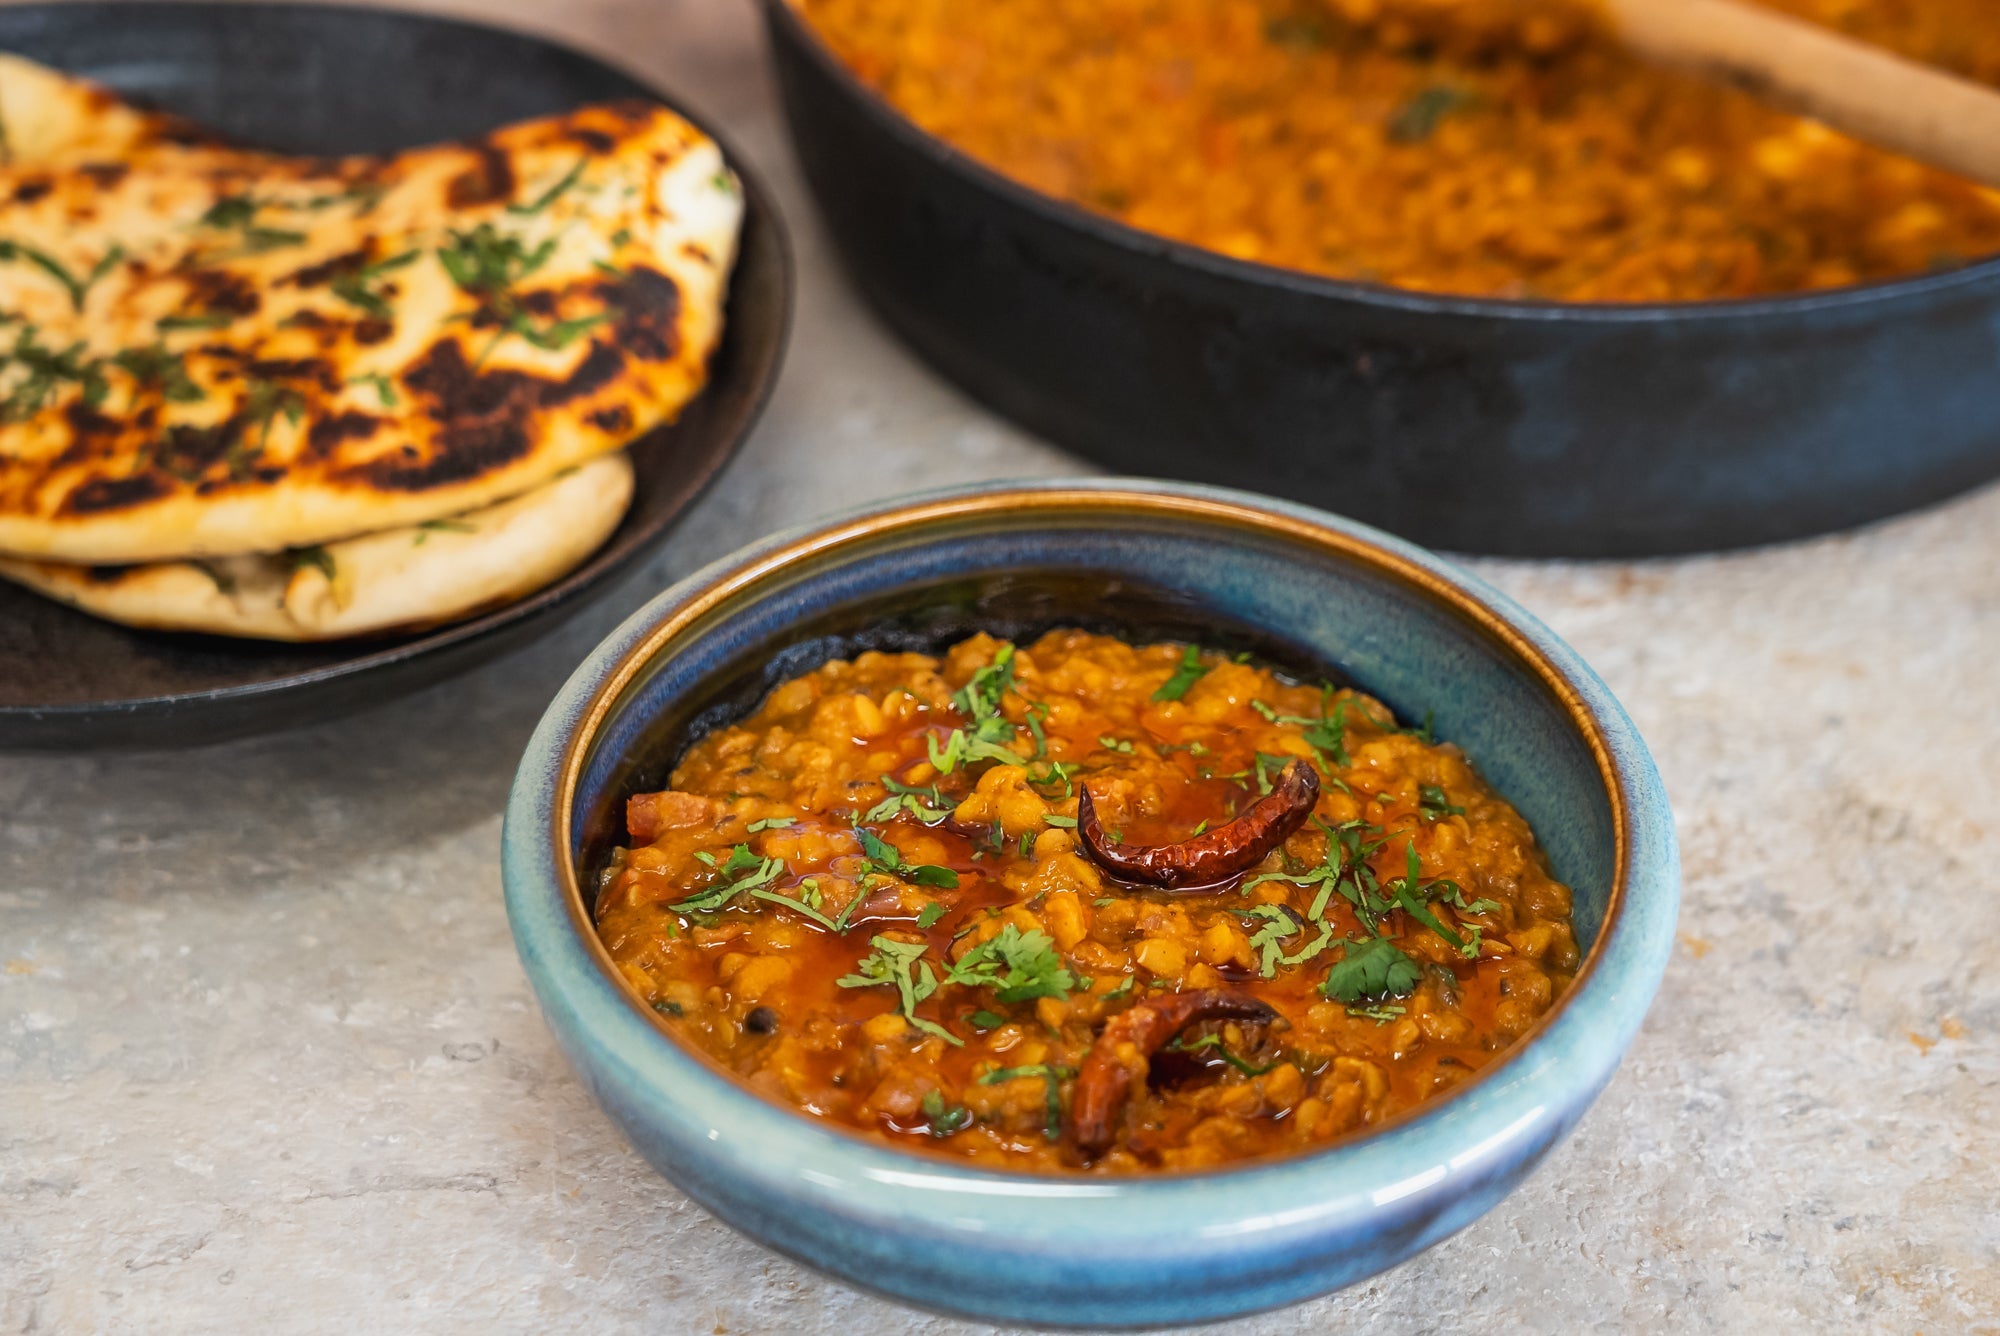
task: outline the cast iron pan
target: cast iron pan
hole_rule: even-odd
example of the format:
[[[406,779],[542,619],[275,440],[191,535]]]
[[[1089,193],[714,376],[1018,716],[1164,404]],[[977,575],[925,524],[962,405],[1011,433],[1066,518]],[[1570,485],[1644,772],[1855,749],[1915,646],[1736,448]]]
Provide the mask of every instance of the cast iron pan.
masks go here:
[[[848,270],[887,323],[942,372],[984,402],[1049,438],[1122,471],[1251,487],[1353,516],[1431,546],[1525,556],[1644,556],[1767,543],[1841,528],[1923,505],[2000,476],[2000,263],[1838,292],[1767,300],[1614,307],[1446,298],[1319,278],[1244,262],[1150,236],[1014,184],[918,129],[845,70],[784,0],[763,0],[779,83],[798,156]]]
[[[769,196],[725,143],[725,152],[743,180],[747,214],[724,327],[709,386],[676,423],[633,444],[638,487],[631,510],[606,547],[566,578],[529,598],[475,619],[409,638],[299,647],[126,629],[0,583],[0,748],[53,748],[186,745],[319,720],[427,684],[547,632],[658,541],[725,464],[758,416],[781,361],[790,319],[792,279],[788,242]],[[0,48],[100,81],[138,100],[186,115],[247,144],[311,153],[380,152],[478,134],[509,122],[611,98],[660,95],[600,62],[542,40],[467,23],[364,8],[198,3],[79,3],[0,7]]]

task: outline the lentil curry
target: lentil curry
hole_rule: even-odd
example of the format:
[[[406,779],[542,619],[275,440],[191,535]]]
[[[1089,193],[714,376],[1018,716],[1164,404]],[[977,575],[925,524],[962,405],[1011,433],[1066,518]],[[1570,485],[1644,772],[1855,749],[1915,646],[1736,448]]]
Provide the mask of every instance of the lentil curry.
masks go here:
[[[1584,302],[1677,301],[1815,290],[1957,266],[2000,250],[2000,194],[1766,107],[1743,93],[1641,63],[1605,34],[1587,6],[1551,0],[795,0],[843,62],[920,126],[1028,186],[1143,229],[1237,257],[1314,273],[1442,293]],[[1975,79],[2000,83],[2000,35],[1989,0],[1763,0],[1773,7]]]
[[[628,799],[630,846],[603,870],[595,920],[613,961],[677,1035],[769,1098],[894,1143],[1010,1170],[1126,1173],[1197,1168],[1313,1148],[1378,1124],[1469,1079],[1532,1026],[1571,982],[1579,960],[1568,889],[1553,880],[1526,824],[1454,747],[1397,723],[1381,703],[1354,691],[1302,684],[1216,651],[1055,630],[1023,650],[980,634],[938,656],[868,652],[780,685],[753,715],[696,741],[662,790]]]

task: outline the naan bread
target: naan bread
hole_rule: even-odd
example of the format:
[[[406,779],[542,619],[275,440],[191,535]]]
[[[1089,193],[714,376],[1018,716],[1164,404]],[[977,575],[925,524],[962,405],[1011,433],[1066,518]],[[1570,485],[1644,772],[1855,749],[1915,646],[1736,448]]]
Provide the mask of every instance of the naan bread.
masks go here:
[[[632,496],[633,472],[623,452],[597,459],[526,494],[458,517],[369,535],[294,553],[107,567],[0,559],[0,576],[109,620],[142,627],[287,641],[308,641],[416,630],[512,602],[563,576],[596,550],[616,528]]]
[[[82,162],[109,162],[127,158],[162,143],[200,143],[212,138],[179,118],[140,110],[120,100],[115,94],[19,57],[0,52],[0,169],[22,163],[42,169]]]
[[[641,101],[604,105],[501,129],[481,139],[378,158],[303,160],[220,146],[63,77],[9,59],[0,70],[10,155],[0,167],[0,553],[97,565],[279,551],[451,516],[523,493],[673,417],[704,384],[743,208],[739,188],[713,141],[664,107]]]

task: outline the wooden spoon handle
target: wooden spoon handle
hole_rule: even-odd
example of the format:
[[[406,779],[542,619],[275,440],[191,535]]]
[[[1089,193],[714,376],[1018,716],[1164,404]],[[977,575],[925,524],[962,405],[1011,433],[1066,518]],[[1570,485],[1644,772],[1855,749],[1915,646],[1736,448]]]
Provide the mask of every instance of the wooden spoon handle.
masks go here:
[[[1733,0],[1599,0],[1622,40],[1642,55],[1735,84],[1760,99],[1819,120],[1857,138],[2000,188],[2000,92],[1802,21]]]

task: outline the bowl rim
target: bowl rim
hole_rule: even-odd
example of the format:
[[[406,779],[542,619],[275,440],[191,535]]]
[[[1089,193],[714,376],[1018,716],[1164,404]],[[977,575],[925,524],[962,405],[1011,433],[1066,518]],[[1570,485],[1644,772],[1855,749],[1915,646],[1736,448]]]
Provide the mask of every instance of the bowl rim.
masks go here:
[[[760,0],[770,26],[782,25],[822,76],[832,80],[892,141],[929,159],[933,166],[1009,203],[1045,223],[1069,229],[1137,259],[1158,261],[1216,279],[1308,297],[1335,299],[1407,312],[1468,315],[1510,320],[1624,325],[1693,320],[1727,321],[1844,310],[1897,300],[1918,299],[2000,278],[2000,252],[1942,272],[1883,279],[1806,292],[1659,302],[1568,302],[1552,299],[1506,298],[1425,292],[1245,260],[1138,228],[1022,184],[920,126],[850,70],[792,0]]]
[[[1678,858],[1663,786],[1628,716],[1578,656],[1509,599],[1411,544],[1309,508],[1222,488],[1121,479],[974,485],[920,494],[785,531],[709,565],[653,599],[591,653],[554,700],[525,753],[508,808],[502,858],[508,910],[523,961],[553,1028],[578,1027],[597,1078],[635,1090],[679,1147],[700,1146],[704,1176],[754,1185],[751,1196],[798,1200],[831,1219],[905,1234],[914,1220],[935,1235],[1128,1257],[1140,1239],[1186,1245],[1197,1236],[1231,1245],[1352,1226],[1407,1198],[1450,1190],[1448,1179],[1487,1172],[1537,1139],[1552,1145],[1614,1071],[1654,994],[1671,945],[1678,899]],[[1370,1132],[1318,1150],[1200,1171],[1111,1177],[1006,1172],[906,1150],[839,1128],[754,1093],[675,1037],[616,970],[589,920],[570,852],[576,784],[622,693],[661,649],[797,565],[864,551],[887,535],[911,537],[952,521],[1026,511],[1045,518],[1099,511],[1216,522],[1329,550],[1462,615],[1530,669],[1579,728],[1605,783],[1614,821],[1614,882],[1598,936],[1565,997],[1478,1078]],[[968,1225],[965,1209],[975,1201],[981,1218]],[[1190,1211],[1211,1222],[1189,1231]]]

